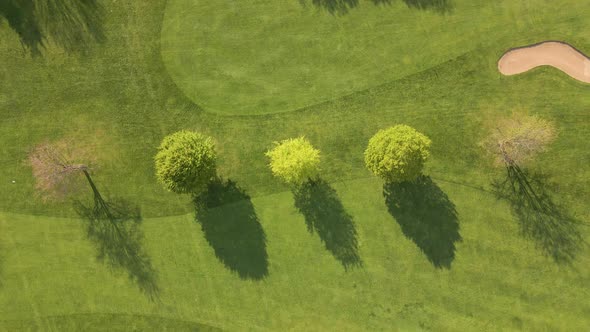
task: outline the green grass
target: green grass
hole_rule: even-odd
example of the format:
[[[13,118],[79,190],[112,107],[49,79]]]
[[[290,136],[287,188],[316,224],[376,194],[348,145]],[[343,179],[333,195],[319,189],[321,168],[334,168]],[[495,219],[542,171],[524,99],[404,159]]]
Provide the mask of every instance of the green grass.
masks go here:
[[[145,220],[142,226],[145,236],[143,242],[155,271],[160,294],[159,301],[151,302],[127,276],[125,269],[110,271],[108,267],[95,261],[94,243],[87,238],[80,221],[2,214],[3,273],[0,300],[3,308],[3,319],[36,321],[42,328],[46,317],[75,315],[81,313],[146,315],[197,322],[229,330],[263,329],[332,330],[386,330],[397,329],[470,330],[529,329],[583,330],[589,324],[587,299],[588,275],[588,255],[581,255],[576,262],[576,269],[561,267],[540,255],[531,242],[518,236],[518,230],[505,205],[482,191],[440,182],[440,187],[456,205],[462,240],[455,243],[458,251],[450,269],[436,269],[411,239],[405,237],[385,207],[380,181],[374,180],[358,180],[333,186],[356,227],[362,266],[346,270],[324,247],[318,235],[307,233],[303,216],[296,211],[290,192],[267,196],[251,200],[266,236],[265,250],[268,256],[268,276],[262,280],[242,279],[218,260],[193,214]],[[162,319],[153,330],[170,322]],[[239,234],[227,233],[234,240],[239,240]],[[78,323],[87,322],[82,315]]]
[[[144,331],[148,330],[167,331],[185,331],[189,332],[202,331],[221,331],[217,328],[189,321],[183,321],[154,316],[144,315],[105,314],[91,313],[86,314],[80,313],[71,315],[53,316],[44,317],[36,320],[23,320],[3,321],[3,329],[7,331],[33,331],[37,330],[60,331],[104,331],[106,327],[110,331]]]
[[[100,330],[108,321],[113,329],[187,330],[211,327],[232,330],[543,330],[584,330],[590,323],[588,246],[581,246],[570,266],[546,257],[552,247],[541,240],[572,241],[573,229],[558,229],[535,236],[520,235],[521,223],[509,201],[495,199],[491,185],[504,171],[492,169],[477,147],[484,119],[520,108],[556,121],[561,133],[555,143],[531,168],[551,175],[545,186],[551,199],[577,220],[589,221],[590,181],[590,88],[556,70],[544,68],[508,78],[497,73],[496,62],[505,49],[549,39],[564,40],[590,54],[590,24],[583,13],[590,8],[581,1],[528,1],[521,4],[455,1],[453,12],[446,14],[407,8],[401,3],[375,8],[369,1],[339,17],[291,2],[282,7],[261,0],[249,7],[234,3],[248,18],[291,19],[300,14],[302,30],[314,22],[326,28],[342,25],[367,24],[367,28],[342,36],[344,43],[369,43],[370,26],[399,25],[399,42],[428,40],[438,47],[380,45],[382,51],[394,54],[407,50],[413,59],[409,65],[387,61],[386,56],[364,63],[362,57],[311,68],[317,84],[327,84],[307,97],[309,90],[297,84],[291,94],[269,95],[262,90],[248,93],[227,80],[206,89],[213,97],[188,93],[170,64],[170,36],[171,12],[181,1],[145,1],[106,1],[105,44],[92,46],[84,56],[68,55],[51,45],[42,58],[31,59],[22,51],[18,38],[3,22],[0,26],[0,168],[0,330]],[[102,160],[93,178],[105,197],[122,197],[140,207],[144,222],[125,229],[124,239],[88,235],[88,224],[79,218],[70,202],[45,204],[35,195],[31,170],[22,163],[34,143],[67,135],[76,137]],[[406,123],[433,138],[432,157],[425,172],[435,181],[422,190],[440,198],[433,211],[455,205],[456,214],[447,214],[446,227],[424,223],[412,228],[415,220],[432,221],[432,215],[392,209],[380,183],[363,168],[362,153],[370,136],[380,129],[396,123]],[[197,210],[189,197],[164,192],[154,177],[153,156],[162,137],[179,129],[197,129],[216,138],[220,158],[219,173],[235,182],[240,191],[230,186],[209,198],[210,211]],[[323,153],[322,176],[328,187],[314,195],[331,207],[328,212],[296,197],[271,176],[264,153],[275,141],[304,134]],[[205,24],[211,20],[232,17],[222,2],[213,10],[214,3],[183,8],[194,16],[193,24],[215,30],[202,52],[226,51],[213,60],[235,66],[234,54],[223,45],[223,34],[243,39],[249,20],[228,26]],[[336,224],[312,222],[315,215],[346,221],[345,227],[334,229],[348,241],[331,240],[326,229]],[[121,243],[130,247],[138,260],[126,260],[116,255]],[[290,48],[288,31],[300,25],[292,22],[274,42]],[[196,69],[192,57],[185,65],[186,74],[213,68],[200,62]],[[271,111],[300,110],[255,116],[261,109],[251,105],[266,101]],[[347,256],[341,249],[354,250],[361,262],[344,268]],[[291,68],[271,73],[291,85]],[[245,108],[228,107],[216,109],[213,98],[220,104],[230,99]],[[440,262],[434,249],[441,248],[455,255]],[[588,226],[576,226],[576,232],[588,242]],[[237,228],[230,221],[244,215],[248,222]],[[266,48],[268,55],[280,56],[281,48]],[[156,289],[153,301],[145,292],[149,285]],[[255,70],[248,77],[269,77]],[[101,249],[112,255],[97,260]],[[347,85],[347,77],[356,77],[356,84]],[[336,39],[323,39],[328,48]],[[374,40],[387,37],[381,30]]]
[[[555,22],[570,18],[570,13],[587,9],[587,5],[575,0],[560,1],[554,6],[538,6],[543,2],[501,1],[452,1],[452,12],[446,13],[409,7],[401,0],[378,6],[367,0],[361,0],[357,7],[342,16],[319,9],[309,1],[306,7],[296,0],[277,1],[221,2],[182,0],[169,0],[162,29],[162,53],[164,62],[172,77],[184,93],[207,111],[225,114],[260,114],[289,111],[319,103],[382,84],[429,68],[482,46],[493,44],[503,38],[515,39],[515,35],[537,29],[545,23],[555,29]],[[560,28],[555,33],[564,32]]]

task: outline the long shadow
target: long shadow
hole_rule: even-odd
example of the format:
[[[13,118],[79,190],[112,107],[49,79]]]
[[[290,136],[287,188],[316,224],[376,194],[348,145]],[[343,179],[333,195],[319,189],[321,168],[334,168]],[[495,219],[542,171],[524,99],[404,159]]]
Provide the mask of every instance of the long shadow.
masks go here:
[[[453,8],[451,0],[402,0],[409,8],[411,8],[422,10],[429,10],[434,11],[440,13],[447,13],[451,12]]]
[[[334,15],[340,15],[347,14],[352,9],[353,9],[359,5],[359,0],[311,0],[312,5],[321,9],[325,10]],[[448,13],[452,11],[452,5],[451,0],[402,0],[409,8],[421,10],[429,10],[441,13]],[[370,0],[375,6],[384,5],[391,5],[394,0]],[[307,0],[299,0],[304,7],[307,3]]]
[[[312,233],[316,232],[324,244],[326,248],[346,269],[356,266],[361,266],[362,262],[358,252],[358,247],[357,234],[352,217],[346,212],[336,192],[328,183],[321,179],[318,179],[304,184],[293,191],[295,203],[295,207],[303,214],[309,232]]]
[[[422,176],[414,182],[392,183],[385,184],[383,193],[385,198],[385,202],[391,215],[395,218],[405,236],[411,239],[424,253],[430,262],[437,268],[450,268],[455,256],[455,243],[462,239],[459,233],[458,215],[454,205],[449,198],[432,180],[429,176]]]
[[[332,14],[346,14],[351,9],[355,8],[359,4],[359,0],[311,0],[312,5],[327,11]],[[306,4],[306,0],[299,0],[304,7]]]
[[[18,34],[23,45],[34,56],[40,55],[48,40],[50,40],[69,53],[85,51],[91,42],[103,42],[105,38],[103,27],[104,9],[99,1],[95,0],[1,0],[0,5],[0,19],[6,19],[10,27]]]
[[[111,267],[126,270],[131,280],[137,283],[140,289],[152,300],[158,298],[159,290],[156,281],[156,273],[151,264],[150,258],[142,248],[141,243],[143,236],[140,227],[142,219],[140,211],[138,207],[123,199],[114,199],[108,200],[104,199],[92,181],[89,175],[85,174],[93,190],[94,199],[91,204],[75,201],[74,206],[77,212],[86,222],[87,237],[94,242],[98,250],[97,260],[109,263]]]
[[[513,213],[519,223],[521,235],[534,241],[539,249],[546,255],[550,257],[557,263],[569,263],[573,260],[583,244],[583,239],[578,227],[583,224],[568,214],[566,209],[556,204],[553,198],[554,194],[553,186],[546,175],[538,174],[531,174],[516,165],[506,167],[506,177],[501,181],[491,183],[498,198],[505,199],[509,202]]]
[[[243,279],[252,279],[257,280],[262,279],[268,275],[268,258],[266,250],[266,237],[249,196],[234,181],[217,178],[209,184],[207,191],[194,199],[196,214],[196,221],[200,223],[206,239],[214,250],[216,256],[226,267],[235,272]]]
[[[43,45],[44,37],[41,31],[41,27],[34,14],[34,5],[33,1],[2,0],[0,3],[0,22],[2,18],[6,19],[9,25],[19,36],[23,45],[29,49],[31,53],[36,55],[40,54],[40,49]]]

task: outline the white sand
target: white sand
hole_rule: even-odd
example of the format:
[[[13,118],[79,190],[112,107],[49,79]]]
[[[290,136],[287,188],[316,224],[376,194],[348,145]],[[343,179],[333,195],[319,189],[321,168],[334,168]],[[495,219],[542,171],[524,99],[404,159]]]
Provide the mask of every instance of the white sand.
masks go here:
[[[564,72],[573,78],[586,83],[590,83],[590,59],[571,46],[564,43],[551,41],[542,43],[528,47],[514,49],[506,52],[498,62],[498,68],[501,73],[505,75],[512,75],[522,73],[532,69],[536,67],[545,65],[552,66]]]

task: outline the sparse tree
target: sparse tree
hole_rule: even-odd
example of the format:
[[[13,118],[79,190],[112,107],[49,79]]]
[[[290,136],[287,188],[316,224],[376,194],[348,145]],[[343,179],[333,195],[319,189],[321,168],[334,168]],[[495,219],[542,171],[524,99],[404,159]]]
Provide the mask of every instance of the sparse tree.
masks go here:
[[[308,140],[303,137],[299,137],[276,142],[274,148],[266,153],[270,160],[270,167],[273,175],[278,177],[290,185],[300,185],[307,181],[313,180],[319,175],[320,151],[314,148]]]
[[[165,137],[162,142],[155,157],[156,175],[158,179],[164,186],[168,190],[178,193],[189,193],[197,195],[201,193],[206,189],[208,184],[216,175],[216,154],[213,139],[197,132],[183,130]]]
[[[131,279],[136,280],[142,290],[151,298],[157,297],[159,290],[156,283],[155,273],[148,257],[141,247],[141,234],[138,227],[141,220],[141,214],[139,208],[124,200],[107,200],[101,195],[90,174],[93,162],[92,151],[81,147],[78,141],[63,139],[56,142],[39,144],[29,153],[28,162],[33,170],[33,175],[36,181],[36,186],[44,199],[62,199],[78,192],[85,184],[90,186],[93,194],[94,205],[86,205],[79,199],[74,200],[74,206],[76,210],[87,222],[88,237],[97,242],[99,251],[98,259],[108,259],[112,266],[126,268]],[[133,223],[124,223],[131,220]]]
[[[556,131],[552,122],[543,119],[536,116],[532,116],[520,113],[515,113],[508,117],[502,118],[492,121],[490,133],[482,143],[483,148],[495,157],[495,161],[498,165],[511,166],[523,166],[540,152],[544,151],[549,143],[550,143],[556,138]]]
[[[43,143],[36,146],[29,155],[28,160],[29,165],[32,167],[33,175],[36,181],[36,188],[39,192],[44,200],[60,200],[79,191],[84,184],[84,177],[92,185],[90,177],[91,161],[90,152],[81,148],[71,140],[63,139],[58,141]]]
[[[426,136],[407,125],[397,125],[387,129],[379,130],[370,140],[364,155],[366,167],[376,175],[388,182],[396,182],[413,181],[421,175],[425,162],[429,156],[429,148],[431,144],[431,140]]]

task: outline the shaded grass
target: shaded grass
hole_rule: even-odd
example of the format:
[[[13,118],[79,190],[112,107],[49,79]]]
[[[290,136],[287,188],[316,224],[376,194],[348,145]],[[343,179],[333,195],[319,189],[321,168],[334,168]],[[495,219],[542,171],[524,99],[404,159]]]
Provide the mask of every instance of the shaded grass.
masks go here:
[[[320,9],[326,10],[329,13],[335,15],[343,15],[348,13],[352,9],[356,8],[360,4],[359,0],[313,0],[309,1],[303,0],[299,0],[303,7],[310,4]],[[452,4],[451,0],[403,0],[404,3],[410,8],[422,10],[432,10],[441,13],[449,12],[452,8]],[[396,0],[370,0],[374,5],[379,6],[392,5]]]
[[[0,5],[0,21],[3,17],[18,36],[23,46],[33,56],[41,55],[47,44],[54,44],[71,53],[76,52],[84,52],[91,42],[103,42],[105,38],[102,25],[105,10],[97,0],[4,0]]]
[[[552,184],[546,174],[532,173],[515,165],[506,168],[506,178],[502,180],[496,180],[493,184],[496,195],[501,199],[505,199],[510,203],[512,211],[518,221],[522,235],[534,241],[538,248],[545,254],[558,263],[571,263],[582,247],[584,240],[580,232],[580,227],[589,227],[590,225],[574,219],[566,207],[557,205],[555,198],[555,184]]]
[[[430,177],[422,176],[413,182],[391,183],[384,185],[383,193],[388,210],[401,227],[402,232],[420,248],[435,267],[442,268],[450,268],[455,257],[456,243],[461,240],[458,214],[453,203],[445,193],[434,183]]]
[[[424,10],[432,10],[436,12],[445,13],[452,11],[453,7],[452,0],[404,0],[404,2],[408,7],[413,8]],[[375,0],[378,1],[380,0]]]
[[[312,5],[325,10],[332,14],[346,14],[349,10],[358,6],[359,2],[358,0],[311,0],[310,2]],[[305,6],[309,4],[304,0],[299,0],[302,5]]]
[[[43,45],[43,36],[38,22],[34,15],[34,3],[31,1],[21,1],[7,0],[0,3],[0,19],[6,20],[8,24],[19,36],[23,44],[30,49],[32,54],[40,54],[40,49]]]
[[[89,205],[79,201],[75,201],[75,208],[85,224],[88,239],[92,241],[98,250],[97,257],[98,261],[105,262],[114,269],[124,269],[129,276],[150,299],[157,299],[159,291],[156,281],[156,273],[153,268],[149,257],[142,248],[143,235],[140,228],[142,218],[139,210],[129,202],[119,199],[104,200],[103,198],[95,198],[94,205]]]
[[[310,233],[317,233],[324,244],[327,250],[331,252],[334,257],[341,262],[345,269],[362,265],[362,261],[358,252],[358,247],[357,234],[353,219],[342,205],[335,190],[324,179],[318,179],[304,183],[293,191],[295,206],[304,216],[307,228]]]
[[[249,196],[233,181],[217,178],[210,183],[206,192],[194,198],[196,214],[196,220],[200,225],[206,239],[214,250],[215,254],[222,263],[231,270],[237,272],[240,277],[246,279],[263,279],[268,273],[268,259],[266,251],[266,239],[264,231],[261,226]]]
[[[40,316],[95,312],[115,312],[123,314],[156,314],[170,318],[199,322],[229,330],[270,329],[324,330],[332,327],[341,330],[409,330],[421,327],[436,330],[461,329],[516,329],[518,324],[524,329],[583,329],[588,323],[588,306],[585,294],[588,283],[588,251],[583,251],[577,256],[571,269],[560,268],[544,257],[530,241],[522,238],[506,204],[487,193],[459,186],[439,184],[441,190],[454,202],[461,221],[462,242],[457,242],[452,269],[439,269],[426,259],[420,248],[400,230],[383,203],[382,184],[377,180],[360,180],[331,185],[356,225],[359,255],[363,260],[363,268],[346,270],[316,235],[311,237],[303,225],[306,219],[295,209],[292,193],[288,192],[251,199],[267,238],[268,274],[262,281],[245,280],[219,262],[199,224],[194,222],[194,215],[143,220],[145,247],[159,276],[160,300],[155,303],[148,300],[125,274],[115,274],[94,259],[94,250],[78,226],[79,220],[56,219],[2,214],[0,218],[0,240],[6,247],[4,287],[0,291],[0,303],[4,319],[34,319],[34,311]],[[86,318],[80,317],[76,323],[83,327]]]

